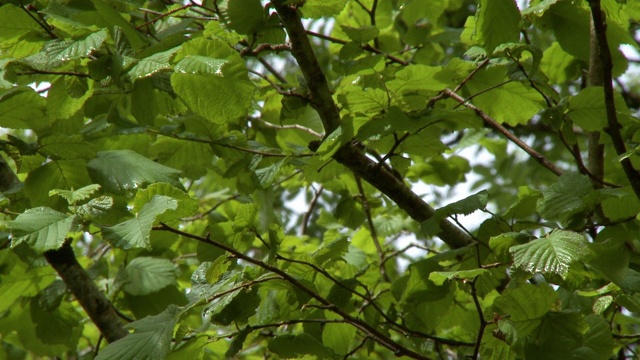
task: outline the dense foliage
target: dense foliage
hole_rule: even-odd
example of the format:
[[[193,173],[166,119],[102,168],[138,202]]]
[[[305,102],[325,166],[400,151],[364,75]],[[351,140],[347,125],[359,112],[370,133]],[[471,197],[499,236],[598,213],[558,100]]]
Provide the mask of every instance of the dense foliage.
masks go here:
[[[640,182],[639,87],[620,45],[639,46],[634,36],[640,20],[640,2],[628,0],[534,0],[518,4],[512,0],[274,0],[269,3],[258,0],[8,0],[0,5],[0,126],[5,128],[0,141],[0,204],[2,211],[0,254],[0,359],[21,359],[48,356],[75,359],[362,358],[603,359],[635,357],[640,330]],[[460,186],[471,193],[458,202],[450,199]]]

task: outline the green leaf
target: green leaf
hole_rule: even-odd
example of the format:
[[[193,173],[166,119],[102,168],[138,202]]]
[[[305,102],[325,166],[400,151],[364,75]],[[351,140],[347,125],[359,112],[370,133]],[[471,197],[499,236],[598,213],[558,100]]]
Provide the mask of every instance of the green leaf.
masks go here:
[[[41,28],[25,11],[14,5],[7,2],[0,7],[0,40],[7,40],[21,36],[33,31],[39,31]]]
[[[93,144],[84,140],[81,135],[77,134],[73,135],[67,135],[56,133],[39,139],[38,149],[40,153],[50,158],[57,159],[90,159],[96,156]]]
[[[186,74],[209,75],[223,76],[223,67],[229,63],[229,61],[225,59],[218,59],[197,55],[188,55],[181,60],[175,65],[174,70],[177,72]]]
[[[352,325],[345,323],[329,323],[324,326],[322,334],[322,342],[326,347],[331,349],[336,353],[342,355],[347,354],[351,349],[351,343],[355,337],[356,333],[356,328]]]
[[[366,43],[375,39],[380,34],[380,30],[374,26],[368,26],[357,28],[342,25],[341,28],[349,38],[353,41],[357,43]]]
[[[568,274],[569,268],[572,262],[579,260],[590,254],[588,247],[588,243],[583,235],[574,232],[563,230],[559,230],[553,232],[545,238],[538,239],[522,245],[513,246],[510,251],[513,256],[515,266],[532,273],[552,273],[560,275],[562,278],[566,278]]]
[[[274,181],[280,173],[281,168],[285,162],[284,158],[283,160],[276,162],[269,166],[255,170],[255,175],[258,184],[260,188],[265,189],[271,186]]]
[[[395,79],[386,84],[387,89],[393,93],[398,92],[405,93],[419,91],[439,92],[454,84],[455,74],[448,69],[438,66],[429,66],[417,64],[400,69],[395,75]]]
[[[49,191],[49,196],[59,195],[65,199],[71,205],[73,205],[80,201],[87,199],[96,191],[100,189],[100,185],[96,184],[92,184],[81,188],[77,190],[70,190],[54,189]]]
[[[602,131],[607,124],[607,117],[606,108],[604,100],[604,91],[602,87],[596,86],[590,86],[580,91],[580,93],[570,98],[568,106],[568,115],[575,124],[588,131]],[[629,113],[624,100],[620,94],[616,92],[615,97],[616,113],[624,115]]]
[[[268,347],[269,351],[281,358],[297,358],[307,354],[315,356],[322,359],[328,359],[333,358],[334,354],[315,338],[308,334],[302,334],[298,335],[285,335],[277,336],[269,341]]]
[[[508,124],[513,126],[526,123],[538,112],[546,107],[544,100],[540,94],[529,86],[522,83],[513,81],[506,83],[506,68],[502,66],[493,66],[486,69],[479,71],[467,84],[463,89],[465,90],[465,96],[473,96],[472,103],[499,122]]]
[[[259,30],[265,24],[265,12],[260,1],[258,0],[232,0],[226,2],[226,8],[221,8],[223,15],[227,17],[227,22],[226,26],[240,34],[251,35]]]
[[[0,127],[15,129],[38,129],[44,126],[49,122],[44,113],[46,100],[29,87],[14,87],[0,92]]]
[[[85,204],[76,207],[75,210],[76,214],[84,218],[98,219],[103,217],[107,215],[107,211],[112,208],[113,204],[113,198],[106,196],[101,196],[91,200]]]
[[[53,82],[47,96],[47,105],[48,115],[57,120],[62,119],[68,119],[79,113],[83,108],[87,100],[93,95],[94,85],[94,81],[88,81],[86,92],[79,97],[76,91],[70,92],[64,79],[62,77]]]
[[[300,9],[302,14],[300,15],[304,18],[308,18],[317,19],[323,17],[331,16],[340,13],[345,6],[348,0],[306,0],[303,5]]]
[[[175,47],[168,50],[156,53],[140,60],[128,73],[132,80],[135,80],[148,77],[160,72],[172,69],[171,61],[180,47]]]
[[[137,257],[130,262],[125,268],[121,276],[117,281],[122,282],[124,291],[131,295],[137,296],[146,295],[158,291],[167,286],[176,284],[176,273],[174,264],[167,259],[146,257]]]
[[[105,191],[120,194],[124,194],[129,193],[139,188],[155,182],[163,182],[168,183],[177,188],[183,188],[178,179],[179,171],[159,164],[131,150],[110,150],[98,152],[97,157],[89,162],[87,166],[94,181],[102,185]]]
[[[145,189],[140,190],[137,192],[133,202],[133,212],[140,212],[143,207],[157,195],[162,195],[170,197],[178,201],[178,207],[174,210],[168,210],[157,218],[159,222],[170,222],[180,218],[192,215],[198,210],[198,201],[192,198],[185,192],[166,183],[156,183],[150,185]]]
[[[25,241],[30,247],[39,252],[60,248],[63,244],[69,232],[76,230],[76,216],[70,216],[46,207],[31,208],[21,214],[14,220],[8,223],[13,238],[12,242],[12,246],[16,246]]]
[[[63,303],[55,309],[51,311],[47,311],[40,306],[37,296],[31,300],[30,310],[32,319],[35,324],[36,333],[38,337],[43,343],[50,344],[62,344],[69,348],[76,348],[83,331],[83,317],[70,302]]]
[[[587,176],[575,173],[566,173],[558,178],[558,182],[552,185],[542,193],[543,197],[537,201],[537,209],[542,217],[549,220],[560,221],[564,223],[568,223],[575,217],[590,211],[594,205],[596,196],[591,183]]]
[[[501,314],[509,316],[507,320],[516,327],[518,334],[518,338],[524,338],[539,325],[542,319],[552,307],[558,296],[548,284],[542,284],[538,286],[530,284],[523,284],[515,288],[511,288],[506,290],[498,297],[494,300],[493,307]]]
[[[493,360],[513,360],[516,358],[516,354],[506,342],[500,339],[492,334],[485,333],[483,336],[481,345],[480,350],[480,355],[482,359]]]
[[[179,308],[174,305],[170,305],[167,309],[160,314],[146,317],[136,321],[126,326],[135,330],[134,332],[115,342],[109,344],[99,352],[95,360],[108,360],[113,359],[126,360],[149,359],[164,359],[168,354],[170,349],[174,327],[179,315]]]
[[[9,308],[16,305],[20,297],[29,297],[34,296],[44,289],[56,279],[57,273],[50,267],[29,267],[25,264],[19,261],[11,264],[9,271],[0,275],[0,311],[4,313]]]
[[[146,204],[139,211],[134,218],[112,226],[106,226],[102,227],[102,231],[103,237],[116,247],[126,250],[137,248],[150,248],[149,238],[151,229],[158,216],[168,210],[175,210],[178,206],[178,201],[169,197],[160,195],[156,195]]]
[[[488,195],[487,191],[483,190],[462,200],[449,204],[436,210],[434,215],[426,221],[422,222],[420,226],[423,233],[434,235],[440,233],[440,228],[439,223],[447,217],[458,214],[461,215],[468,215],[478,210],[483,209],[486,207],[488,200]]]
[[[171,83],[175,91],[192,110],[213,122],[222,123],[234,120],[247,114],[253,95],[255,87],[248,78],[245,63],[226,43],[216,40],[194,39],[183,45],[182,50],[176,58],[179,64],[189,56],[199,56],[188,61],[189,68],[183,69],[190,71],[175,72],[171,77]],[[203,69],[214,70],[213,76],[209,74],[205,75],[190,73],[196,69],[200,71]],[[204,67],[200,65],[194,68],[194,60],[199,64],[203,63],[202,56],[211,59]],[[221,61],[226,61],[225,66],[218,67]]]
[[[84,58],[101,48],[106,40],[108,35],[107,31],[104,29],[89,35],[85,38],[80,40],[63,40],[57,39],[47,43],[45,46],[44,50],[50,62],[49,67],[57,67],[64,62],[76,59]]]
[[[520,33],[520,23],[521,17],[516,2],[512,0],[481,0],[477,12],[476,29],[481,42],[484,43],[487,53],[491,53],[499,45],[505,43],[518,42]]]
[[[433,272],[429,274],[429,280],[433,281],[436,285],[440,286],[447,280],[472,280],[481,275],[489,275],[492,273],[487,269],[470,269],[472,270],[450,271],[441,271]]]

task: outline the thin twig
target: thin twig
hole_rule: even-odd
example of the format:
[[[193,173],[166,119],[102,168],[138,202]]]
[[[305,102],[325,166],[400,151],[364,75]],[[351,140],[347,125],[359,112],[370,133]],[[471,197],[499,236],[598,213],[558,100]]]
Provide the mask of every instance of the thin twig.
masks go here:
[[[385,282],[390,282],[388,275],[384,266],[384,252],[380,244],[374,224],[372,218],[371,211],[362,183],[361,179],[358,175],[354,174],[359,193],[362,206],[365,213],[370,233],[379,258],[379,267],[382,278]]]
[[[579,149],[572,149],[571,145],[567,142],[561,130],[557,132],[560,140],[574,158],[578,167],[579,172],[586,175],[594,181],[606,186],[614,188],[619,188],[622,186],[615,184],[611,183],[599,178],[592,173],[585,165],[580,154]],[[575,146],[577,147],[577,143]]]
[[[284,125],[279,125],[270,123],[260,118],[252,118],[253,121],[257,121],[262,125],[269,128],[280,129],[293,129],[302,131],[307,133],[313,136],[318,138],[322,138],[324,134],[321,134],[309,128],[298,124]]]
[[[471,291],[472,298],[479,316],[480,326],[476,340],[474,350],[473,359],[478,359],[479,355],[480,347],[485,328],[487,324],[483,314],[483,310],[479,301],[476,288],[476,282],[478,278],[476,277],[473,281],[469,283]]]
[[[405,66],[409,65],[409,62],[408,62],[390,54],[384,52],[375,47],[373,47],[367,44],[364,44],[360,46],[363,50],[371,52],[385,57],[391,61],[399,64]],[[344,45],[349,43],[349,41],[340,39],[330,36],[315,32],[310,30],[306,30],[307,34],[315,37],[335,43]]]
[[[43,18],[43,22],[42,22],[34,17],[31,13],[28,8],[24,5],[22,0],[20,0],[20,5],[21,9],[25,11],[29,17],[31,17],[39,26],[43,28],[52,39],[56,39],[57,37],[49,26]],[[30,8],[33,5],[29,5]]]
[[[19,72],[15,74],[18,75],[36,75],[40,74],[47,75],[63,75],[67,76],[84,77],[90,77],[90,75],[86,73],[82,73],[69,71],[57,71],[35,70],[31,70],[33,71]]]
[[[257,57],[257,59],[271,74],[275,76],[278,81],[284,84],[288,83],[285,77],[278,72],[271,64],[262,57]]]
[[[136,27],[138,30],[144,27],[152,24],[163,18],[175,13],[189,8],[193,6],[193,4],[187,4],[178,8],[171,10],[156,17]]]
[[[544,156],[532,148],[492,118],[477,107],[470,103],[468,101],[449,89],[445,89],[443,92],[450,97],[457,101],[462,105],[474,111],[481,118],[485,121],[485,123],[495,130],[502,134],[508,139],[522,149],[539,163],[554,174],[558,176],[562,175],[562,171],[558,168]]]
[[[306,233],[308,226],[309,220],[311,216],[324,189],[324,187],[320,186],[318,190],[315,191],[313,198],[312,198],[307,211],[305,213],[303,217],[301,228],[301,235],[307,234]]]
[[[469,81],[483,68],[490,62],[490,58],[487,58],[479,64],[476,68],[456,86],[453,91],[456,92],[458,91]]]
[[[155,230],[166,231],[207,244],[216,247],[229,253],[237,258],[280,276],[285,280],[320,303],[325,309],[333,312],[340,316],[348,323],[371,337],[382,346],[390,350],[398,355],[402,355],[417,359],[428,359],[428,357],[424,356],[398,343],[366,322],[349,314],[308,287],[300,281],[283,270],[275,266],[253,258],[225,244],[220,243],[211,239],[188,233],[171,227],[163,223],[153,228]]]

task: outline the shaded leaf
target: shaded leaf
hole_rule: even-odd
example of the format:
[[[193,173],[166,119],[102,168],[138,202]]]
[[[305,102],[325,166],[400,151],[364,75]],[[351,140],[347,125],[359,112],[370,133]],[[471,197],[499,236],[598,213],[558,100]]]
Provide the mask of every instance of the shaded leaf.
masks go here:
[[[160,290],[165,287],[176,283],[176,276],[175,267],[171,261],[167,259],[144,257],[137,257],[130,262],[124,269],[122,276],[119,280],[123,283],[123,290],[129,294],[136,296],[149,294]]]
[[[179,308],[174,305],[170,305],[167,309],[160,314],[153,316],[149,316],[127,325],[128,328],[134,329],[134,332],[115,342],[109,344],[99,352],[95,360],[104,360],[113,359],[126,360],[149,359],[164,359],[168,354],[170,349],[173,331],[179,312]]]
[[[178,206],[178,201],[169,197],[160,195],[156,195],[146,204],[139,211],[134,218],[112,226],[106,226],[102,227],[102,231],[103,237],[116,247],[126,250],[137,248],[150,248],[149,238],[151,229],[158,216],[168,210],[175,210]]]

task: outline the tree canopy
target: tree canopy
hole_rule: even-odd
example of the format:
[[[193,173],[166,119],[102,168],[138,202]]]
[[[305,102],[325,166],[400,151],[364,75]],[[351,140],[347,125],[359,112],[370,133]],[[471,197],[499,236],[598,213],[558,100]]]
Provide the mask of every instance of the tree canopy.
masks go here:
[[[436,0],[191,0],[7,0],[0,7],[0,195],[0,358],[141,359],[276,359],[280,358],[359,359],[623,359],[637,356],[640,333],[640,120],[640,95],[633,51],[622,52],[620,47],[639,50],[640,2],[627,0]],[[452,196],[462,188],[467,194],[455,202]]]

